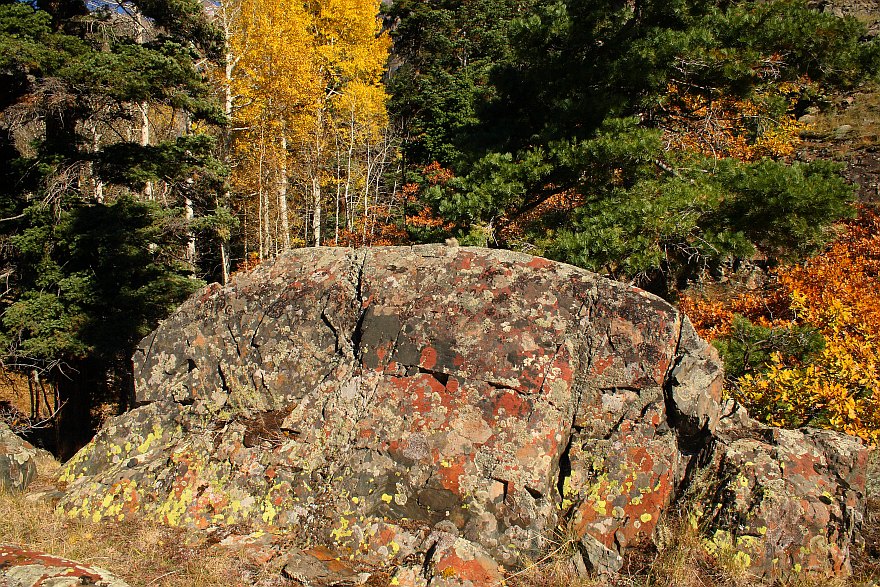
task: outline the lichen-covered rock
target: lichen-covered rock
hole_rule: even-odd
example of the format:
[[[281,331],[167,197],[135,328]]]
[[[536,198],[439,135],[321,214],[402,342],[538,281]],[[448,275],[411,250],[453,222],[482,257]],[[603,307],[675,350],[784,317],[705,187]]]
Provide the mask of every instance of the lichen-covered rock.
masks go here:
[[[102,569],[41,552],[24,549],[13,545],[0,544],[0,585],[7,587],[76,587],[84,585],[92,585],[96,587],[128,587],[126,583]]]
[[[711,445],[723,414],[719,403],[723,375],[716,355],[675,309],[656,297],[577,268],[518,253],[441,246],[407,248],[294,250],[223,287],[211,286],[196,294],[141,344],[134,360],[138,408],[116,419],[67,465],[63,477],[70,485],[60,505],[72,516],[120,519],[137,511],[171,524],[200,529],[245,526],[324,545],[401,568],[399,580],[488,583],[500,564],[509,568],[541,554],[549,534],[562,524],[580,541],[586,564],[597,571],[615,571],[627,546],[650,538],[661,516]],[[406,571],[413,556],[422,571]]]
[[[0,490],[4,489],[16,491],[23,491],[37,475],[37,466],[36,461],[39,451],[29,443],[13,433],[6,424],[0,422]]]
[[[710,470],[714,477],[713,498],[701,513],[706,519],[711,532],[708,541],[709,550],[726,551],[754,573],[768,579],[789,579],[801,572],[828,576],[849,574],[850,550],[856,531],[862,524],[868,453],[860,440],[838,433],[816,429],[788,430],[767,427],[751,420],[746,426],[731,428],[723,427],[718,432]]]
[[[345,585],[362,585],[370,578],[370,573],[359,573],[347,562],[328,550],[323,548],[306,550],[294,549],[287,553],[284,566],[282,572],[285,577],[296,581],[304,587],[329,587]]]

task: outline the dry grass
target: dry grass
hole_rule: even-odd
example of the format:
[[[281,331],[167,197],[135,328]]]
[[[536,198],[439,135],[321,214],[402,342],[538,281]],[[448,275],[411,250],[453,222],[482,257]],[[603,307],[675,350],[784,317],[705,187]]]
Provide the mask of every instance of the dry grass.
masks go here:
[[[838,142],[837,154],[842,155],[852,149],[876,147],[880,142],[880,87],[872,85],[862,88],[850,98],[851,104],[842,101],[818,117],[817,122],[805,131],[805,137],[815,139],[828,139]],[[852,130],[843,137],[837,138],[834,133],[844,125],[852,126]]]
[[[0,491],[0,542],[14,544],[107,569],[134,587],[221,587],[255,585],[266,587],[289,585],[275,569],[261,569],[247,560],[244,555],[206,544],[188,544],[183,532],[142,520],[127,520],[114,524],[86,522],[80,519],[71,520],[57,514],[47,498],[35,499],[26,495]],[[51,490],[58,464],[48,459],[41,464],[40,476],[31,491]]]
[[[135,587],[189,587],[244,586],[279,587],[297,584],[282,578],[277,567],[270,565],[262,568],[247,559],[245,555],[205,543],[191,544],[183,532],[143,520],[129,519],[113,524],[71,520],[57,514],[48,499],[0,491],[0,542],[16,544],[107,569]],[[731,556],[714,556],[708,552],[700,532],[687,522],[685,515],[673,516],[661,523],[655,536],[656,545],[630,549],[623,570],[613,577],[583,577],[578,571],[578,551],[574,537],[560,535],[548,556],[507,577],[507,586],[516,587],[868,587],[880,585],[880,501],[874,500],[865,525],[866,548],[855,556],[854,576],[848,580],[804,579],[770,585],[752,576]],[[47,458],[40,462],[40,475],[31,488],[32,492],[53,491],[59,464]]]

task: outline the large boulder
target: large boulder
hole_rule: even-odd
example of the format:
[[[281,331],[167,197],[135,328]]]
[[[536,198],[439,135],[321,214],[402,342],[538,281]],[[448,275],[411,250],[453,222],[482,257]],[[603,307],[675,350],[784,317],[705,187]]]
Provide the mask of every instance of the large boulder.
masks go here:
[[[561,527],[578,542],[587,565],[598,571],[616,571],[627,546],[649,540],[661,516],[715,453],[723,377],[718,357],[674,308],[653,295],[569,266],[518,253],[440,246],[356,250],[323,248],[292,251],[221,288],[212,285],[197,293],[141,344],[134,358],[138,408],[116,419],[70,462],[62,478],[70,484],[61,505],[72,516],[120,518],[139,511],[168,523],[227,534],[240,527],[279,533],[354,554],[371,563],[418,561],[415,567],[402,566],[398,583],[457,581],[485,585],[497,581],[500,569],[540,555],[552,533]],[[843,473],[827,475],[832,504],[847,500],[846,511],[859,509],[863,488]],[[751,466],[727,457],[716,468]],[[825,569],[830,561],[806,559],[800,564]],[[830,538],[841,542],[852,533],[843,527]],[[801,547],[782,541],[768,553]],[[737,516],[717,514],[719,525]],[[826,458],[828,472],[841,463]],[[850,523],[832,516],[829,525]]]

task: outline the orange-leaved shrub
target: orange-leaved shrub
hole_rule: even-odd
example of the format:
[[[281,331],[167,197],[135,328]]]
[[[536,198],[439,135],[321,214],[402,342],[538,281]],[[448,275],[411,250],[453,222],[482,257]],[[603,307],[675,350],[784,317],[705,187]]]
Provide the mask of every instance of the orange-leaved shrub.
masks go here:
[[[809,425],[833,429],[857,436],[875,444],[880,438],[880,284],[880,212],[863,206],[857,218],[844,224],[844,230],[825,252],[801,264],[777,268],[772,285],[764,293],[740,295],[725,303],[685,297],[680,304],[701,334],[719,347],[727,360],[737,354],[742,367],[736,380],[731,382],[730,392],[747,407],[752,415],[772,425],[794,427]],[[810,353],[785,351],[785,345],[773,346],[773,341],[793,339],[777,336],[781,332],[804,332],[805,328],[820,335],[824,344],[810,347]],[[755,355],[766,359],[759,366],[749,362]],[[745,331],[752,338],[744,346],[742,335]],[[744,349],[751,352],[751,357],[743,357]]]

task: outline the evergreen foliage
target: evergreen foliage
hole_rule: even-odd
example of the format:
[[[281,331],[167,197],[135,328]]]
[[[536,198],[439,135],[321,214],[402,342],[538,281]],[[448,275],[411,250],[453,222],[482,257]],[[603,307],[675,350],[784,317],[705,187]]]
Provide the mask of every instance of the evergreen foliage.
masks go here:
[[[193,121],[222,122],[222,116],[196,66],[197,60],[217,53],[219,39],[196,0],[150,0],[109,6],[89,12],[83,2],[68,0],[60,2],[0,2],[0,79],[0,153],[4,179],[0,192],[0,260],[3,264],[6,290],[0,300],[0,343],[5,367],[37,372],[56,385],[62,403],[62,453],[70,453],[89,433],[89,404],[111,382],[125,407],[130,391],[129,359],[135,344],[202,282],[191,277],[199,268],[182,263],[182,252],[200,227],[197,221],[186,222],[182,209],[185,199],[204,212],[200,228],[215,231],[217,222],[229,223],[230,217],[216,204],[225,171],[213,157],[213,140],[208,136],[184,132],[176,138],[147,141],[133,139],[139,108],[162,108],[170,124],[185,127]],[[164,188],[162,206],[155,197],[135,197],[160,180]]]
[[[695,118],[706,105],[734,99],[742,118],[757,122],[743,125],[734,138],[746,145],[796,139],[796,133],[782,132],[773,120],[792,120],[827,89],[849,87],[878,71],[878,42],[863,42],[860,23],[821,13],[796,0],[722,3],[703,0],[625,3],[564,0],[548,3],[462,1],[395,5],[393,15],[400,19],[394,42],[405,63],[392,79],[395,112],[409,122],[408,160],[414,173],[435,161],[453,176],[440,184],[415,175],[422,187],[421,200],[465,243],[518,247],[645,284],[670,283],[727,258],[760,253],[790,259],[816,250],[827,241],[829,224],[848,214],[851,192],[834,166],[824,162],[794,164],[782,157],[753,160],[744,156],[706,155],[707,149],[673,146],[672,88],[682,88],[692,106],[681,117]],[[480,16],[494,12],[500,17],[490,22]],[[764,115],[749,114],[758,104]]]

